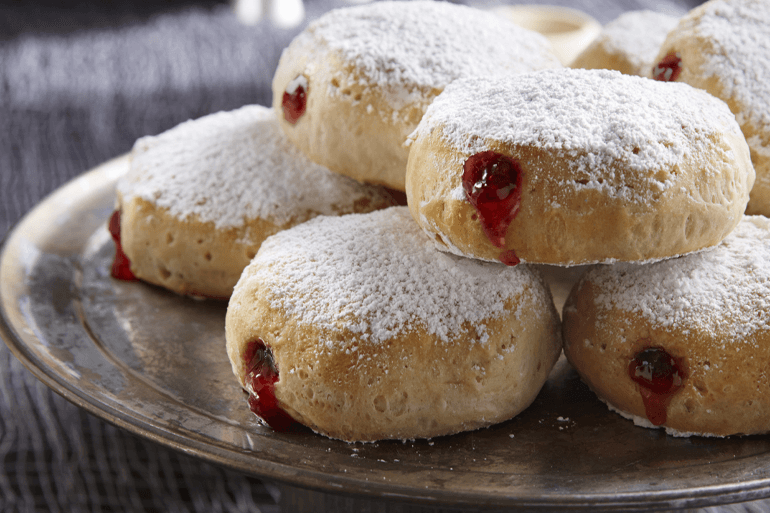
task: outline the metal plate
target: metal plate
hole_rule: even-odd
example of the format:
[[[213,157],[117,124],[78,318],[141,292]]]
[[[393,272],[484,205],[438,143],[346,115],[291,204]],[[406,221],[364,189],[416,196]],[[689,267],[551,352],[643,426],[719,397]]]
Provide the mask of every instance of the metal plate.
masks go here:
[[[108,277],[113,248],[105,225],[113,206],[115,181],[128,168],[125,156],[100,166],[65,185],[30,212],[7,237],[0,254],[0,333],[16,356],[44,383],[74,403],[119,426],[173,448],[237,470],[294,485],[329,492],[453,507],[600,508],[674,508],[710,505],[763,498],[770,495],[770,436],[718,439],[669,437],[660,431],[640,428],[608,411],[580,381],[565,361],[560,361],[535,403],[515,419],[488,429],[425,441],[346,444],[306,432],[276,433],[260,425],[246,407],[245,399],[233,375],[224,350],[224,303],[190,300],[142,283],[119,282]],[[562,298],[575,272],[550,271],[558,298]]]

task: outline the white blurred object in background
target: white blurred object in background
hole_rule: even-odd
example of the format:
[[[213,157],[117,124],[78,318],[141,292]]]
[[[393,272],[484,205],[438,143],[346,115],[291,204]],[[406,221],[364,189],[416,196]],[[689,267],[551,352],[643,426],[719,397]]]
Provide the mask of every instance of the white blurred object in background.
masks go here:
[[[591,16],[579,10],[564,7],[541,5],[508,5],[495,8],[495,12],[507,18],[520,26],[540,33],[550,40],[554,48],[555,54],[564,65],[569,65],[581,51],[593,41],[601,31],[601,24]]]
[[[254,25],[264,18],[268,19],[276,26],[280,28],[293,28],[301,24],[305,17],[305,9],[302,0],[233,0],[233,8],[237,18],[243,23],[249,25]]]

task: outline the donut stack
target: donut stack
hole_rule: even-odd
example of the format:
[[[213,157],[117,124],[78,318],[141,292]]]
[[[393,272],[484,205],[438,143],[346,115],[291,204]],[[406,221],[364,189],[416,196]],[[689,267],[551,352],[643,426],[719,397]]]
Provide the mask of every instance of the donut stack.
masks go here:
[[[563,311],[565,353],[584,380],[610,408],[646,427],[663,426],[669,434],[713,436],[770,432],[770,381],[762,364],[770,341],[770,226],[767,218],[750,216],[744,217],[723,241],[710,250],[645,266],[622,264],[595,268],[584,275],[574,288]],[[752,0],[712,0],[686,14],[661,40],[652,65],[637,74],[665,82],[688,84],[723,100],[735,116],[748,145],[756,177],[745,213],[770,215],[770,21],[770,4]],[[627,41],[642,37],[641,26],[628,23],[635,14],[612,27],[572,65],[576,67],[618,67],[607,58],[608,39],[619,39],[624,25]],[[614,44],[614,49],[632,47]]]
[[[242,276],[229,303],[226,326],[228,353],[236,376],[250,395],[251,408],[273,428],[296,421],[330,437],[351,441],[426,438],[478,428],[511,418],[529,405],[542,387],[561,350],[558,316],[547,287],[539,274],[525,267],[511,268],[439,252],[412,219],[406,206],[366,215],[320,218],[269,238]],[[330,12],[313,23],[284,50],[273,80],[273,109],[287,138],[312,160],[359,181],[404,191],[409,148],[406,142],[431,103],[451,83],[466,76],[506,76],[560,66],[546,38],[482,11],[440,2],[383,2]]]
[[[604,70],[561,69],[496,79],[455,81],[434,101],[414,134],[407,174],[407,197],[414,220],[447,252],[491,261],[570,265],[601,264],[582,277],[571,293],[563,311],[564,354],[586,382],[607,404],[647,425],[663,425],[673,433],[716,435],[765,432],[770,428],[770,391],[763,367],[749,364],[760,360],[770,339],[770,221],[743,216],[754,179],[747,142],[726,103],[686,84],[661,82]],[[739,368],[745,372],[745,382],[735,378]]]
[[[564,347],[568,359],[599,397],[626,416],[679,433],[721,435],[770,431],[770,398],[761,385],[726,379],[733,369],[749,367],[733,356],[760,359],[760,353],[739,350],[770,342],[770,276],[768,248],[770,222],[744,215],[755,179],[750,144],[727,103],[689,84],[660,82],[615,71],[561,68],[546,39],[482,11],[441,2],[382,2],[332,11],[309,25],[284,51],[273,80],[273,108],[259,108],[264,124],[221,131],[222,142],[269,130],[282,149],[263,166],[274,177],[293,167],[315,170],[289,179],[316,203],[345,203],[315,183],[319,171],[346,181],[350,208],[305,207],[312,215],[294,215],[248,246],[257,256],[237,266],[240,278],[214,296],[229,297],[226,325],[227,354],[252,411],[274,430],[300,423],[321,434],[346,441],[428,438],[482,427],[510,419],[532,403]],[[229,200],[191,191],[165,177],[152,191],[141,192],[149,177],[187,152],[149,139],[138,142],[133,155],[136,169],[117,189],[124,227],[113,230],[133,273],[148,259],[131,247],[125,221],[144,208],[150,219],[172,217],[180,222],[214,223],[202,213]],[[550,291],[534,264],[565,266],[597,264],[577,282],[564,308],[562,325]],[[245,143],[223,143],[190,164],[175,164],[163,175],[188,176],[202,164],[232,159],[226,168],[265,152]],[[246,223],[231,239],[243,241],[256,214],[242,210],[270,194],[245,187],[238,202],[228,201],[227,214]],[[407,206],[392,206],[390,191],[404,191]],[[182,233],[165,228],[153,238],[176,241]],[[241,168],[227,179],[241,184],[248,180]],[[191,146],[218,137],[209,132]],[[206,248],[203,261],[214,260],[214,251]],[[198,247],[223,245],[222,237]],[[206,189],[217,189],[216,182],[203,180]]]
[[[274,78],[274,109],[254,105],[188,122],[158,136],[141,138],[133,149],[129,173],[118,182],[116,211],[109,224],[118,249],[112,275],[125,279],[137,278],[187,296],[228,299],[227,351],[240,384],[249,392],[249,407],[268,425],[279,430],[298,422],[331,437],[352,441],[432,437],[482,427],[511,418],[532,403],[561,351],[560,326],[548,287],[537,272],[442,254],[393,198],[404,197],[408,137],[433,99],[451,82],[463,76],[513,74],[560,66],[546,38],[476,9],[435,2],[383,2],[329,13],[309,26],[284,52]]]

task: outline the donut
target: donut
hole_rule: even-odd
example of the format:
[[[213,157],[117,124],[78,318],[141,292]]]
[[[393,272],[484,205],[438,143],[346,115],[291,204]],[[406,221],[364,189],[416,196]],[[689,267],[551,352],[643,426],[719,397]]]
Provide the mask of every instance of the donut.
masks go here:
[[[770,3],[762,0],[719,0],[707,2],[689,12],[669,34],[660,49],[652,75],[657,80],[683,82],[704,90],[725,101],[737,118],[750,148],[752,162],[756,172],[756,182],[752,190],[746,213],[770,216]]]
[[[599,34],[575,59],[569,66],[573,68],[617,70],[624,74],[648,77],[663,42],[668,34],[677,24],[679,17],[649,10],[638,10],[624,13],[604,26]]]
[[[239,280],[228,305],[225,324],[227,352],[239,384],[250,393],[249,406],[270,428],[284,429],[296,422],[328,437],[349,441],[428,438],[484,427],[514,417],[534,400],[561,352],[560,325],[548,288],[539,274],[526,266],[512,268],[438,252],[411,218],[407,208],[400,206],[365,214],[317,218],[268,238]]]
[[[561,66],[547,39],[535,32],[524,29],[489,12],[449,3],[421,2],[380,2],[330,11],[312,23],[283,51],[273,79],[273,106],[281,115],[281,125],[288,137],[310,158],[334,171],[364,182],[379,184],[403,191],[408,149],[403,143],[417,125],[426,108],[448,83],[462,76],[481,76]]]
[[[578,265],[624,261],[646,262],[683,254],[718,244],[740,222],[754,177],[745,140],[731,112],[723,102],[685,84],[666,84],[613,71],[562,68],[493,79],[463,79],[450,84],[429,108],[413,135],[407,171],[407,201],[415,221],[436,241],[437,247],[457,254],[515,265],[519,262],[561,265]]]
[[[625,263],[593,268],[586,273],[572,290],[563,311],[564,350],[569,361],[589,387],[612,409],[646,427],[661,427],[673,435],[727,436],[765,433],[770,431],[770,375],[767,371],[767,362],[770,357],[770,219],[760,216],[746,216],[731,234],[717,247],[699,253],[642,266]]]
[[[126,279],[134,277],[184,295],[218,298],[228,298],[243,269],[254,256],[263,240],[274,233],[319,215],[336,215],[368,211],[394,205],[392,197],[382,188],[364,185],[334,173],[308,160],[284,138],[273,109],[253,104],[228,112],[221,112],[183,123],[157,136],[142,137],[133,146],[129,171],[118,180],[116,210],[110,224],[117,247],[113,276]]]

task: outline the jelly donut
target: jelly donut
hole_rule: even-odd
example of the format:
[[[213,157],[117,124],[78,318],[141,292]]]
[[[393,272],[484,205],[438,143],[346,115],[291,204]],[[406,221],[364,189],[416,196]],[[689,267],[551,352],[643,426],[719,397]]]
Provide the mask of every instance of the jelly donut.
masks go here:
[[[722,101],[684,84],[665,84],[613,71],[562,68],[493,79],[463,79],[452,84],[432,103],[414,134],[407,172],[407,200],[414,218],[442,249],[461,255],[513,264],[524,262],[566,265],[619,261],[652,261],[716,245],[732,230],[742,217],[754,177],[746,144],[733,115]]]
[[[585,274],[571,292],[563,311],[565,352],[570,362],[593,391],[613,409],[647,427],[659,426],[676,435],[726,436],[736,434],[756,434],[770,431],[770,376],[767,371],[767,362],[770,357],[770,220],[761,216],[747,216],[719,246],[706,251],[644,266],[623,263],[610,266],[598,266]]]
[[[125,257],[122,271],[119,264],[113,267],[113,276],[126,278],[135,277],[185,295],[227,298],[241,273],[266,237],[317,215],[336,215],[368,211],[394,205],[391,196],[382,188],[363,185],[332,172],[308,160],[284,138],[272,109],[254,105],[189,121],[159,135],[138,139],[132,151],[130,169],[117,183],[117,209],[110,225],[118,247],[116,265]]]
[[[433,99],[448,83],[462,76],[481,76],[561,66],[547,39],[539,34],[519,27],[489,12],[449,3],[419,1],[415,2],[381,2],[331,11],[309,25],[283,52],[273,80],[273,106],[281,115],[281,125],[289,138],[310,158],[332,170],[364,182],[380,184],[403,191],[408,150],[404,143]]]
[[[610,69],[619,71],[624,74],[648,77],[663,42],[668,34],[676,25],[679,18],[666,14],[648,10],[639,10],[626,12],[604,26],[599,34],[575,59],[569,66],[573,68],[594,69]]]
[[[323,435],[347,441],[428,438],[487,426],[513,417],[533,402],[561,351],[559,318],[541,275],[526,266],[510,268],[438,252],[410,217],[407,207],[395,207],[377,212],[336,217],[320,217],[267,238],[234,289],[226,315],[226,347],[236,378],[250,394],[249,405],[265,423],[278,429],[287,426],[292,419]]]
[[[689,12],[669,34],[661,48],[651,75],[657,80],[684,82],[704,90],[725,101],[735,115],[747,140],[756,174],[756,182],[751,192],[747,213],[770,216],[770,3],[763,0],[720,0],[708,2]]]

